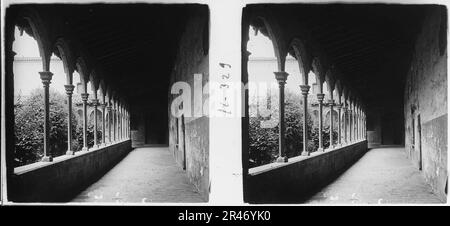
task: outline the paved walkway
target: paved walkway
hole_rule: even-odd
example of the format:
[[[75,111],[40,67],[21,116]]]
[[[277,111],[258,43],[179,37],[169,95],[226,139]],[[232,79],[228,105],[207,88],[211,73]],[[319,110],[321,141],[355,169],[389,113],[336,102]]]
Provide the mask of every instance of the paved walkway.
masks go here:
[[[184,171],[179,167],[175,163],[172,156],[167,147],[147,147],[134,149],[125,158],[99,180],[93,184],[75,198],[72,202],[103,202],[107,203],[112,202],[130,203],[155,202],[168,202],[172,203],[185,202],[189,203],[204,202],[200,194],[195,191],[193,185],[190,184]]]
[[[310,204],[407,204],[422,204],[443,203],[431,191],[431,187],[426,183],[424,178],[419,170],[413,167],[412,163],[407,158],[403,148],[395,147],[389,148],[376,148],[369,151],[357,162],[332,183],[313,196],[307,203]]]

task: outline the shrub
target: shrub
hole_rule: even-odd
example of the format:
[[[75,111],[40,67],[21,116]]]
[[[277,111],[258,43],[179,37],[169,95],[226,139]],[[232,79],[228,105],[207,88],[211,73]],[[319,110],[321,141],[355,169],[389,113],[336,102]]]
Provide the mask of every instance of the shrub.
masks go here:
[[[14,107],[15,115],[15,125],[14,130],[15,144],[15,148],[14,152],[15,156],[15,167],[39,161],[43,157],[44,122],[44,106],[43,89],[41,88],[32,91],[29,97],[18,97]],[[65,101],[65,95],[50,90],[49,106],[50,128],[50,135],[49,139],[50,143],[50,151],[53,156],[59,156],[66,153],[67,147],[67,111]],[[74,124],[76,120],[74,116]]]
[[[273,162],[279,155],[278,149],[279,129],[278,125],[272,128],[261,128],[261,122],[268,119],[258,115],[255,117],[249,117],[249,168]],[[285,124],[286,128],[285,133],[285,138],[286,156],[290,158],[291,157],[297,156],[303,151],[303,105],[299,95],[286,90],[285,97]],[[307,124],[308,132],[308,151],[313,152],[317,150],[319,146],[319,132],[318,128],[314,127],[311,118],[311,114],[308,114]],[[329,126],[324,127],[322,135],[323,139],[324,147],[329,147]],[[277,105],[271,105],[270,114],[272,116],[277,113],[279,109]],[[249,111],[256,112],[256,104],[250,105]],[[338,136],[336,131],[333,132],[334,141],[336,141]],[[277,97],[271,99],[277,99]]]

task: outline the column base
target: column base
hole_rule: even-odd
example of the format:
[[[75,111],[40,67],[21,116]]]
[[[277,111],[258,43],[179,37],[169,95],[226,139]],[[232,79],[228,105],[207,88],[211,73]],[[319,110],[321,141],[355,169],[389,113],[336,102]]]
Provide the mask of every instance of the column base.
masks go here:
[[[89,151],[89,148],[88,147],[84,147],[80,150],[83,151]]]
[[[75,151],[68,151],[67,150],[66,155],[75,155]]]
[[[301,156],[310,156],[310,152],[306,151],[305,151],[301,153]]]
[[[288,158],[286,156],[282,157],[284,156],[281,156],[277,158],[276,161],[278,163],[283,163],[288,162]]]
[[[43,162],[52,162],[53,160],[54,159],[50,156],[45,156],[40,160]]]
[[[317,151],[324,152],[326,150],[323,148],[318,148]]]

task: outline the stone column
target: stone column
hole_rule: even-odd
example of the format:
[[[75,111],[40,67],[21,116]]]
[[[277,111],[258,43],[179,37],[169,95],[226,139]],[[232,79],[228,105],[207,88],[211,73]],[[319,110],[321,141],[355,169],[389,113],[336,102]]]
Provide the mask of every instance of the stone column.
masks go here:
[[[124,108],[124,131],[123,129],[124,133],[124,139],[127,139],[127,115],[126,108]]]
[[[344,103],[343,112],[344,116],[344,120],[343,124],[344,128],[344,143],[347,144],[348,144],[348,135],[347,137],[348,133],[348,107],[347,103]]]
[[[97,133],[98,129],[98,123],[97,116],[98,118],[97,108],[99,103],[98,99],[94,99],[93,98],[92,103],[94,107],[94,147],[99,147],[98,141],[98,137]]]
[[[341,115],[342,103],[338,103],[336,106],[336,107],[338,111],[338,146],[341,147],[342,145],[342,140],[341,135],[342,137],[341,119]]]
[[[118,103],[117,108],[117,120],[116,118],[117,122],[116,120],[117,128],[117,133],[116,131],[117,136],[116,140],[119,141],[120,141],[120,114],[121,114],[120,110],[120,106]]]
[[[317,97],[319,104],[319,146],[318,151],[324,151],[323,144],[323,101],[325,96],[326,95],[322,93],[318,93],[317,96]]]
[[[87,103],[89,94],[87,93],[82,93],[81,96],[83,104],[83,146],[82,151],[88,151],[88,142],[87,133],[88,125],[87,108]]]
[[[120,104],[118,104],[117,107],[117,119],[116,117],[117,123],[117,139],[115,140],[119,141],[121,140],[120,137],[120,127],[121,129],[120,119],[121,113]]]
[[[115,143],[117,140],[117,103],[114,103],[113,106],[113,139]]]
[[[308,85],[300,85],[302,96],[303,94],[303,102],[304,106],[303,117],[303,150],[301,154],[302,155],[308,156],[310,154],[308,150],[308,129],[307,125],[308,111],[308,93],[310,89],[310,86]]]
[[[128,113],[126,109],[125,110],[125,139],[128,139]]]
[[[364,116],[361,110],[361,140],[364,140],[364,122],[363,119],[364,121]]]
[[[356,110],[357,113],[355,117],[356,117],[355,124],[356,131],[355,136],[355,140],[358,141],[359,141],[359,132],[360,134],[359,127],[359,119],[360,121],[359,115],[359,111],[357,107]]]
[[[106,118],[106,114],[105,112],[106,108],[106,104],[104,100],[103,101],[102,105],[101,103],[102,111],[102,145],[105,146],[106,146],[106,127],[105,129],[106,124],[105,122]]]
[[[275,76],[276,79],[279,85],[279,157],[277,158],[277,162],[286,162],[289,160],[288,159],[285,152],[285,124],[284,109],[285,105],[284,100],[284,89],[288,75],[289,74],[283,71],[279,71],[281,72],[274,72]]]
[[[352,124],[353,128],[353,141],[356,142],[357,138],[356,134],[357,134],[356,130],[357,116],[356,118],[357,114],[356,107],[357,106],[353,105],[353,126]]]
[[[334,128],[333,111],[333,107],[335,103],[333,99],[331,99],[329,100],[330,112],[330,129],[329,127],[330,132],[329,137],[330,135],[330,140],[329,149],[335,148],[334,147],[334,141],[333,136]]]
[[[125,107],[124,110],[124,128],[123,132],[124,130],[124,134],[123,136],[125,140],[127,138],[126,133],[127,135],[127,115],[126,117],[127,113]]]
[[[351,106],[350,106],[349,110],[348,108],[349,124],[348,122],[349,130],[349,138],[348,140],[350,144],[353,141],[352,136],[352,127],[353,119],[352,115],[353,113],[351,109],[350,110]]]
[[[355,116],[356,120],[355,121],[355,129],[356,127],[355,131],[356,129],[355,136],[355,140],[358,141],[359,141],[359,132],[360,134],[359,127],[359,119],[360,121],[359,114],[359,110],[356,106],[356,110],[357,114]]]
[[[123,110],[121,105],[119,108],[120,109],[119,120],[119,127],[120,125],[119,136],[120,140],[124,139],[123,138]]]
[[[120,120],[120,137],[122,141],[124,137],[124,115],[123,106],[121,106],[120,111],[121,109]]]
[[[108,103],[107,109],[108,113],[108,117],[107,121],[108,125],[108,143],[111,144],[112,140],[111,133],[112,135],[111,130],[111,123],[112,125],[111,121],[112,108],[110,103]]]
[[[130,139],[131,137],[131,119],[130,114],[128,109],[127,114],[127,138]]]
[[[121,119],[122,123],[122,131],[121,129],[122,133],[122,140],[126,139],[125,138],[125,112],[123,107],[122,109],[122,113],[123,111]]]
[[[361,140],[361,133],[362,135],[361,130],[361,113],[359,109],[358,110],[358,140]]]
[[[366,114],[364,114],[364,140],[367,140],[367,123]]]
[[[39,72],[41,80],[42,80],[44,91],[44,156],[41,161],[47,162],[51,162],[53,159],[52,154],[50,148],[50,140],[49,142],[50,134],[50,127],[51,127],[50,123],[49,100],[49,85],[50,85],[53,74],[49,71],[45,71],[43,72]]]
[[[66,154],[69,155],[74,155],[75,153],[72,149],[72,96],[75,85],[69,84],[64,86],[67,96],[68,117],[67,124],[68,124],[67,143],[68,145]]]

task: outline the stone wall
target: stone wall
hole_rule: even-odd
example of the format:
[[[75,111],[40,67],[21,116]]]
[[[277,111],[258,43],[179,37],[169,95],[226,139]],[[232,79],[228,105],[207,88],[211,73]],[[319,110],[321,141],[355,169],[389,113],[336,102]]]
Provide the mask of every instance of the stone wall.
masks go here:
[[[405,132],[405,145],[407,154],[413,163],[417,168],[422,170],[428,183],[432,186],[434,192],[440,196],[444,201],[446,197],[448,180],[447,163],[447,48],[446,44],[447,40],[447,15],[445,7],[430,9],[423,23],[421,31],[417,38],[413,55],[408,74],[406,80],[404,102]]]
[[[53,162],[39,162],[16,168],[11,183],[11,191],[8,195],[9,201],[18,202],[65,202],[69,201],[76,195],[101,177],[131,151],[131,141],[127,140],[109,146],[91,150],[87,152],[77,152],[75,156],[66,155],[55,158]]]
[[[344,147],[325,152],[317,152],[308,157],[300,156],[289,159],[289,163],[274,163],[250,169],[248,177],[248,196],[245,201],[251,203],[302,203],[314,192],[329,183],[366,153],[367,149],[367,141],[362,141]]]
[[[180,167],[185,169],[189,180],[206,200],[208,200],[209,190],[209,120],[208,116],[194,115],[194,100],[195,92],[203,92],[200,90],[194,90],[194,74],[201,74],[202,78],[201,83],[202,87],[208,82],[209,78],[208,55],[208,33],[209,24],[207,8],[201,8],[191,16],[187,23],[183,34],[179,43],[179,48],[173,71],[171,75],[171,86],[177,82],[185,82],[189,84],[191,88],[191,102],[192,116],[176,117],[172,115],[170,106],[173,100],[180,95],[169,93],[169,107],[168,111],[169,117],[169,148]],[[204,102],[207,96],[201,93]],[[186,108],[187,103],[183,103],[183,108]]]

